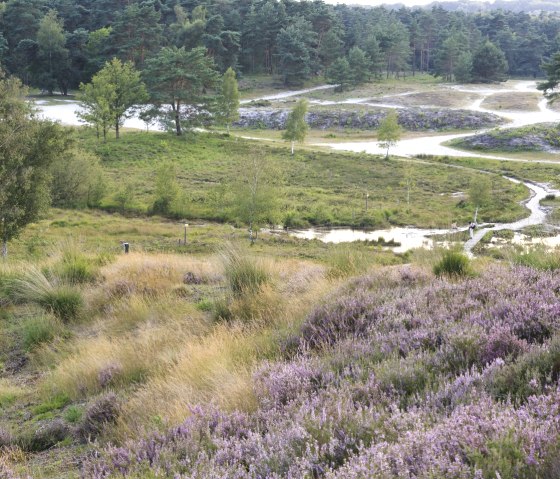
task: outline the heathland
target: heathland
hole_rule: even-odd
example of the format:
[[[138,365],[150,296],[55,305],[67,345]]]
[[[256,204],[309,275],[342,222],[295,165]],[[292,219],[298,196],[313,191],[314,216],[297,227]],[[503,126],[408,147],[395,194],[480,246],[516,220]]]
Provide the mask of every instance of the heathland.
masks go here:
[[[402,477],[491,478],[498,470],[502,478],[555,478],[559,470],[558,383],[559,254],[512,244],[513,231],[491,232],[474,248],[478,258],[471,261],[453,247],[392,252],[390,239],[339,245],[299,239],[274,226],[293,228],[346,226],[384,228],[407,226],[444,228],[469,222],[477,208],[476,184],[489,188],[478,216],[482,221],[506,223],[528,216],[521,202],[529,196],[528,188],[503,176],[558,186],[558,166],[545,156],[499,159],[420,155],[404,157],[333,151],[320,142],[375,141],[376,131],[345,128],[311,131],[308,141],[292,152],[273,130],[193,131],[179,137],[159,132],[124,131],[119,139],[100,140],[91,129],[72,130],[73,149],[60,178],[91,180],[76,157],[97,158],[93,187],[102,182],[95,206],[83,209],[60,207],[73,199],[57,192],[58,205],[11,242],[8,259],[0,265],[0,360],[4,369],[0,383],[0,473],[7,477],[67,478],[170,477],[323,477],[327,478]],[[378,91],[419,87],[419,101],[445,102],[454,91],[423,77],[402,84],[385,80]],[[459,231],[440,238],[442,244],[462,245],[468,233]],[[434,134],[403,131],[403,141],[422,141]],[[558,201],[550,195],[548,225],[556,223]],[[257,240],[250,245],[247,220],[253,219]],[[547,234],[543,227],[524,232],[536,237]],[[123,253],[123,242],[130,243],[130,254]]]

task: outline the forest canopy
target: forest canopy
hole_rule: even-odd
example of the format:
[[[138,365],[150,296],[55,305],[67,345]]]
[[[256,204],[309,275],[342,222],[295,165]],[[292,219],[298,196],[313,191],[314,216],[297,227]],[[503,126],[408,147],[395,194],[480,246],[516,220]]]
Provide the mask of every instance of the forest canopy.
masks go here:
[[[495,47],[506,69],[502,75],[542,76],[541,65],[560,50],[560,13],[531,14],[501,10],[473,13],[445,10],[438,6],[427,9],[409,9],[363,8],[344,5],[327,5],[323,1],[267,0],[147,0],[141,1],[107,0],[9,0],[0,4],[0,60],[4,70],[21,78],[24,83],[51,93],[55,90],[63,94],[90,80],[113,57],[132,62],[139,71],[164,47],[186,49],[203,48],[221,73],[231,67],[239,74],[277,74],[287,85],[296,85],[315,75],[326,75],[333,65],[338,76],[345,65],[334,61],[345,57],[351,65],[358,58],[362,69],[367,65],[369,79],[381,74],[399,75],[421,71],[438,75],[450,80],[469,78],[478,51],[488,42]],[[473,78],[481,77],[474,71]]]

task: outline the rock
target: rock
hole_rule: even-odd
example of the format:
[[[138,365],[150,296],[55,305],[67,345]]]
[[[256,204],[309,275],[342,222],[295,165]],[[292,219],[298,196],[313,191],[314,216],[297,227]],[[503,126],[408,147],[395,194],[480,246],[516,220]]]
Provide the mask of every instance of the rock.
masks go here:
[[[527,127],[499,130],[495,130],[454,141],[454,145],[465,149],[482,150],[523,151],[536,151],[557,152],[560,148],[560,131],[557,125],[550,123],[544,123]]]
[[[503,123],[503,119],[495,114],[465,110],[419,108],[398,110],[398,116],[399,124],[404,128],[411,131],[463,129],[476,129],[492,127]],[[380,123],[386,117],[387,109],[373,109],[366,111],[356,111],[340,109],[327,110],[327,109],[309,111],[306,116],[306,120],[310,128],[322,130],[336,128],[377,129]],[[289,110],[283,109],[259,108],[241,108],[240,113],[240,119],[235,123],[237,127],[271,129],[284,129]]]

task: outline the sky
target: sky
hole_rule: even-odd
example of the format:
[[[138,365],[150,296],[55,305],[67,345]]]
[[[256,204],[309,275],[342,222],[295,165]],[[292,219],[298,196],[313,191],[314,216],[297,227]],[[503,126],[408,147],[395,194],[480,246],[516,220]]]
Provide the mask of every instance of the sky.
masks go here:
[[[400,3],[405,5],[409,7],[413,6],[422,5],[426,5],[431,3],[435,0],[325,0],[326,2],[331,4],[344,3],[351,5],[363,5],[376,6],[384,4],[389,4]]]

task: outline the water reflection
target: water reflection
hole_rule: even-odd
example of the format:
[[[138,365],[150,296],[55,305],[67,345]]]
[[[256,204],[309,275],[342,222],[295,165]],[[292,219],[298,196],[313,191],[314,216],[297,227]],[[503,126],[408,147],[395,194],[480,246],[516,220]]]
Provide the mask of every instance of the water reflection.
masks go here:
[[[428,229],[396,227],[394,228],[373,231],[349,229],[325,229],[317,228],[305,230],[295,230],[290,232],[290,235],[298,238],[311,240],[316,239],[326,243],[338,243],[360,241],[378,241],[382,239],[388,242],[392,240],[400,245],[391,248],[393,251],[402,253],[411,249],[424,247],[429,249],[434,246],[434,241],[429,237],[433,235],[444,235],[467,229]]]

